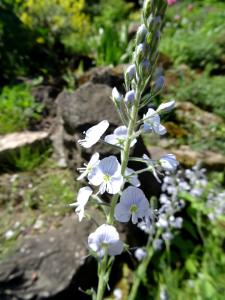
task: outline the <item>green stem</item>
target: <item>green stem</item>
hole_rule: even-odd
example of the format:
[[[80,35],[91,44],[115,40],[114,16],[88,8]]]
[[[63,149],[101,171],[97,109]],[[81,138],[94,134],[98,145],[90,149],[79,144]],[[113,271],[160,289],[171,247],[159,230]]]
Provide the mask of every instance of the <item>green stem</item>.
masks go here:
[[[97,293],[96,300],[102,300],[103,298],[107,283],[107,269],[108,257],[107,253],[106,253],[103,258],[101,262],[100,260],[98,263],[99,272],[98,273],[99,279]]]
[[[128,300],[135,300],[138,292],[139,287],[145,276],[147,268],[149,264],[153,254],[152,248],[150,248],[148,252],[146,257],[144,258],[142,262],[138,267],[135,273],[135,279],[128,297]]]
[[[125,171],[129,160],[130,148],[130,147],[132,140],[133,133],[135,129],[137,121],[139,106],[141,96],[141,92],[137,88],[135,101],[133,106],[132,109],[130,119],[128,126],[128,133],[126,141],[123,149],[121,155],[121,175],[123,176],[125,175]],[[111,266],[107,272],[108,276],[106,276],[106,267],[104,267],[104,265],[99,265],[100,269],[99,275],[99,279],[96,300],[102,300],[104,295],[104,293],[109,275],[111,270]],[[108,224],[113,225],[114,221],[114,210],[119,198],[119,193],[115,195],[114,195],[112,199],[110,212],[109,217],[107,221]],[[108,257],[106,253],[105,255],[102,262],[99,262],[99,264],[105,262],[104,264],[107,266],[108,261]],[[121,190],[124,189],[122,185]]]

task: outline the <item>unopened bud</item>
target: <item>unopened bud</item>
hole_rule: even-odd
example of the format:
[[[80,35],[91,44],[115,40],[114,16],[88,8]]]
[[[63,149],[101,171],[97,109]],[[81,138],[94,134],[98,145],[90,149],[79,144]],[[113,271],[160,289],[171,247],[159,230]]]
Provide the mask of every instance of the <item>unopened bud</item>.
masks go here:
[[[164,76],[158,76],[153,85],[153,90],[154,94],[158,94],[162,89],[164,85],[165,81],[165,80]]]
[[[150,63],[148,59],[145,59],[141,61],[140,67],[140,71],[143,76],[145,76],[149,75],[151,71],[151,67]]]
[[[173,109],[175,105],[175,101],[173,100],[170,101],[165,103],[160,104],[157,110],[158,113],[163,112],[169,112]]]
[[[145,51],[145,45],[146,44],[142,43],[138,45],[137,46],[135,52],[135,59],[138,63],[143,57],[144,59]]]
[[[140,26],[139,26],[136,37],[136,43],[139,44],[145,41],[145,38],[147,34],[147,29],[145,25],[143,24]]]
[[[125,73],[125,77],[126,75],[129,79],[129,81],[131,81],[135,78],[136,74],[136,68],[135,64],[131,64],[133,65],[130,65],[127,69]]]
[[[152,0],[145,0],[143,7],[143,13],[145,18],[147,19],[150,14],[152,7]]]
[[[113,101],[117,102],[121,102],[123,97],[118,91],[116,87],[114,87],[112,91],[112,95]]]
[[[131,90],[127,92],[125,96],[125,99],[124,100],[126,104],[129,104],[134,102],[135,98],[135,91],[133,90]]]

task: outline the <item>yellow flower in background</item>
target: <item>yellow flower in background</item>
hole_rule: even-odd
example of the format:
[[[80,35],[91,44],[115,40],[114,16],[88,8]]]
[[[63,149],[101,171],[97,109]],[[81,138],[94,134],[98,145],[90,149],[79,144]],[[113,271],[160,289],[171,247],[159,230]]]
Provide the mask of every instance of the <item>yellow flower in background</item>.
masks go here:
[[[85,34],[89,32],[90,28],[90,24],[88,16],[83,12],[85,5],[85,0],[26,0],[15,0],[20,4],[20,8],[19,17],[22,22],[29,27],[33,29],[38,28],[47,28],[50,32],[55,33],[63,34],[68,33],[76,33]]]

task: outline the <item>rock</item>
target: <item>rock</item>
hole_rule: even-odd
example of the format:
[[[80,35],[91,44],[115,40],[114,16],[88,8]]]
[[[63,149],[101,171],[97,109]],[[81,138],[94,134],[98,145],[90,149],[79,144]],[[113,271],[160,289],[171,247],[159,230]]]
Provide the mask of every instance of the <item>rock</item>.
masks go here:
[[[189,102],[183,101],[185,102],[181,102],[177,103],[176,108],[176,120],[181,123],[198,124],[198,128],[199,126],[203,130],[203,134],[208,131],[208,129],[209,125],[216,124],[222,124],[224,123],[222,118],[212,113],[206,112],[190,102]]]
[[[34,132],[26,131],[27,132],[13,133],[9,134],[0,136],[0,159],[1,165],[6,165],[11,163],[11,157],[15,155],[19,150],[20,149],[27,146],[34,148],[38,147],[41,148],[46,146],[50,141],[49,137],[49,133],[45,131]]]
[[[187,167],[190,167],[194,165],[199,161],[201,162],[203,166],[209,169],[214,170],[223,171],[225,168],[225,157],[221,154],[210,151],[199,152],[192,150],[189,146],[185,145],[184,145],[177,149],[171,149],[171,153],[172,153],[176,155],[179,162],[183,165]]]
[[[95,83],[101,84],[105,84],[112,88],[115,86],[121,91],[125,90],[124,89],[123,87],[124,81],[124,70],[126,69],[127,65],[119,65],[115,67],[99,67],[93,68],[89,71],[84,73],[83,75],[78,78],[78,85],[80,86],[90,81],[90,82]]]
[[[95,286],[97,278],[95,277],[96,271],[96,265],[93,259],[86,259],[87,251],[86,240],[88,235],[93,229],[93,224],[86,222],[79,223],[77,219],[75,221],[74,218],[68,217],[64,220],[63,227],[35,237],[30,237],[22,242],[21,247],[17,249],[15,253],[0,265],[0,299],[13,299],[17,300],[32,299],[40,300],[49,299],[54,300],[65,299],[69,300],[76,299],[89,299],[82,293],[78,291],[79,287],[85,289],[89,287]]]
[[[29,128],[36,131],[39,130],[48,130],[52,125],[57,112],[57,106],[55,102],[55,100],[60,92],[61,91],[61,87],[57,87],[52,85],[43,85],[33,86],[31,92],[36,102],[40,103],[43,107],[41,115],[41,119],[37,121],[37,120],[34,119],[30,121]]]

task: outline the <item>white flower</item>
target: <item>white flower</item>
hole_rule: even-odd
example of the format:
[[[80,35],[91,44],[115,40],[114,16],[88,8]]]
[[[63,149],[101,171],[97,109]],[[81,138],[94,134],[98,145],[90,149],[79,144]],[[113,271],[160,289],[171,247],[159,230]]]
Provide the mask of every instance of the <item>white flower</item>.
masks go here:
[[[123,146],[125,141],[126,141],[127,137],[128,131],[126,126],[121,126],[117,128],[116,128],[112,134],[105,136],[105,142],[107,142],[107,143],[119,146]],[[135,139],[133,139],[131,143],[131,148],[135,144],[137,140]]]
[[[175,171],[179,163],[177,162],[176,157],[175,155],[171,154],[167,154],[160,157],[159,162],[162,168],[166,171],[172,172]]]
[[[74,203],[70,204],[71,207],[76,207],[75,211],[77,214],[79,218],[79,222],[80,221],[83,219],[84,215],[84,210],[85,206],[87,203],[90,197],[93,192],[91,188],[89,187],[84,187],[80,189],[77,196],[77,201]]]
[[[169,112],[173,109],[175,105],[175,101],[173,100],[170,101],[165,103],[160,104],[157,110],[157,112]]]
[[[85,139],[79,140],[78,139],[78,143],[82,146],[86,148],[89,148],[98,142],[101,137],[105,132],[109,126],[109,122],[106,120],[104,120],[102,121],[96,125],[88,129],[85,133]]]
[[[115,194],[119,192],[122,184],[123,182],[123,178],[121,174],[121,167],[116,157],[114,156],[110,156],[101,160],[97,166],[95,166],[89,174],[88,177],[90,184],[94,185],[95,186],[99,186],[99,190],[102,195],[106,190],[109,194]]]
[[[141,248],[137,248],[139,249],[136,249],[134,255],[138,261],[140,261],[144,259],[147,255],[146,251]]]
[[[87,163],[89,164],[84,164],[85,167],[81,168],[78,168],[78,171],[82,173],[77,179],[78,180],[80,180],[87,176],[91,171],[95,165],[96,166],[99,162],[99,152],[98,154],[97,152],[93,154],[89,162]]]
[[[143,127],[145,132],[153,131],[153,132],[157,134],[162,135],[166,133],[166,128],[162,125],[160,123],[160,117],[156,111],[154,109],[150,108],[149,108],[147,113],[143,116],[144,120],[144,127]]]
[[[130,168],[126,168],[125,173],[126,178],[128,182],[134,186],[139,187],[141,185],[137,175],[134,170]]]
[[[120,222],[128,222],[131,218],[133,223],[135,224],[137,223],[139,218],[143,219],[149,212],[150,208],[149,203],[141,189],[135,187],[129,186],[129,187],[125,189],[122,193],[120,200],[120,202],[116,205],[115,210],[115,219]]]
[[[123,97],[118,91],[116,87],[115,86],[112,90],[112,97],[115,102],[121,102],[123,98]]]
[[[91,233],[88,238],[88,244],[91,250],[95,252],[101,258],[107,253],[113,256],[121,254],[123,250],[123,244],[119,239],[119,235],[115,227],[110,225],[104,224],[97,228],[95,232]]]

